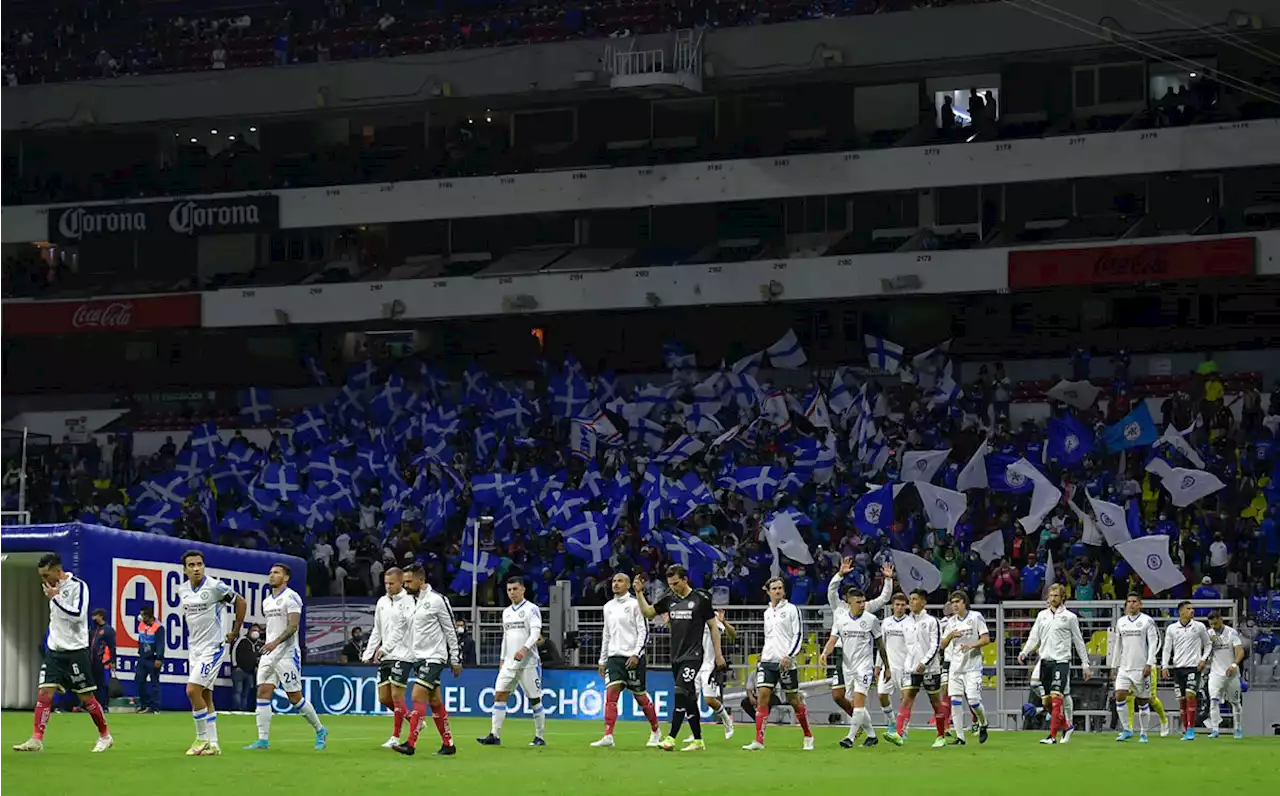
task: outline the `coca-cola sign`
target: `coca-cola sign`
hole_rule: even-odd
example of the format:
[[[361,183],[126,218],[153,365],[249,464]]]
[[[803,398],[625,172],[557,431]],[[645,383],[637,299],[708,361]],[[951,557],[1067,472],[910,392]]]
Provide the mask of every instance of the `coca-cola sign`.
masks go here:
[[[10,301],[3,304],[3,334],[17,336],[120,332],[200,326],[200,294],[182,294],[169,296],[152,296],[60,302],[32,301]]]
[[[121,236],[166,235],[190,236],[275,231],[279,226],[279,199],[275,194],[218,199],[187,199],[169,202],[152,202],[131,204],[79,206],[49,209],[48,214],[49,241],[69,245],[90,240]]]
[[[1091,247],[1065,250],[1035,249],[1010,252],[1008,264],[1009,285],[1011,289],[1077,285],[1118,284],[1216,278],[1252,275],[1255,271],[1256,239],[1250,237],[1191,241],[1159,244]]]

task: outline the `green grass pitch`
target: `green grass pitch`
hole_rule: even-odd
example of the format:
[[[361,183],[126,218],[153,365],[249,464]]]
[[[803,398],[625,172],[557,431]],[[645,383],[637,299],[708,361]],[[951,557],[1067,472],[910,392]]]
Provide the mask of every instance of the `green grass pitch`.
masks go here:
[[[109,715],[116,747],[101,755],[90,754],[96,733],[87,714],[52,715],[43,752],[31,754],[10,751],[30,735],[31,715],[23,711],[3,713],[3,784],[7,793],[109,796],[176,792],[215,785],[223,793],[338,794],[345,796],[408,792],[477,796],[599,793],[658,794],[874,793],[889,796],[924,796],[931,793],[972,796],[1033,796],[1049,792],[1172,796],[1276,793],[1280,787],[1280,737],[1191,741],[1154,737],[1148,745],[1114,743],[1112,733],[1076,734],[1069,746],[1038,746],[1039,733],[993,733],[987,744],[931,750],[932,730],[918,727],[903,748],[840,749],[841,728],[818,728],[816,751],[802,752],[797,728],[771,727],[765,752],[742,752],[754,729],[742,725],[732,741],[725,741],[719,726],[707,726],[705,753],[668,753],[646,748],[647,726],[642,722],[619,722],[614,749],[589,748],[603,730],[597,721],[548,721],[546,748],[528,748],[532,730],[530,719],[508,719],[502,748],[480,747],[474,739],[488,732],[488,719],[464,719],[452,722],[460,752],[453,758],[435,757],[439,742],[433,723],[424,727],[418,755],[408,759],[378,746],[390,734],[391,720],[385,717],[325,716],[330,733],[328,750],[313,751],[313,734],[298,715],[277,715],[272,724],[272,748],[262,753],[241,750],[257,737],[252,716],[220,714],[221,758],[188,758],[183,754],[193,737],[192,721],[185,712],[148,716],[116,712]]]

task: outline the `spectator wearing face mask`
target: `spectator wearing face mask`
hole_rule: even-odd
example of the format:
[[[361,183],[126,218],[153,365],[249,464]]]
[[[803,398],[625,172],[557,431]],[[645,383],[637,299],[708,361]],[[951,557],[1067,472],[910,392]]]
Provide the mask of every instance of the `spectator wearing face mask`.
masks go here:
[[[255,625],[250,625],[246,634],[237,640],[232,650],[233,705],[235,710],[240,711],[248,710],[253,700],[256,687],[256,676],[258,661],[264,642],[260,628]]]
[[[458,620],[456,624],[456,628],[463,666],[473,666],[477,664],[475,639],[468,630],[464,621]]]
[[[344,646],[340,654],[339,661],[340,664],[353,664],[358,663],[361,659],[365,642],[362,628],[356,627],[351,630],[350,639]]]

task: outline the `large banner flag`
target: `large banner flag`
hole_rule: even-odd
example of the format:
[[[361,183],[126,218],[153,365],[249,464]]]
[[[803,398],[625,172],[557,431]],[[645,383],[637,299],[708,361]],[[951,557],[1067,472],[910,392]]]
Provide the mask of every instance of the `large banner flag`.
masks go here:
[[[1184,582],[1185,575],[1172,559],[1169,552],[1169,538],[1166,534],[1140,537],[1118,545],[1116,549],[1153,592],[1157,595]]]
[[[1157,430],[1145,400],[1140,400],[1135,408],[1125,417],[1116,423],[1106,428],[1103,433],[1103,441],[1108,451],[1113,453],[1128,448],[1149,446],[1157,440],[1158,436]]]
[[[897,577],[904,591],[909,592],[918,588],[928,593],[936,591],[941,585],[941,574],[938,568],[933,564],[921,557],[905,551],[894,549],[891,554]]]

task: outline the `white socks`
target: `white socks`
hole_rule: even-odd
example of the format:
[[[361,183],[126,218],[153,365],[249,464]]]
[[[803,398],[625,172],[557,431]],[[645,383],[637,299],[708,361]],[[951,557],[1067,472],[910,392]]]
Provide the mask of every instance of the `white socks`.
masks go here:
[[[495,706],[492,713],[491,720],[491,734],[495,737],[500,738],[501,731],[506,715],[506,708],[504,704],[502,707]]]
[[[259,740],[265,741],[269,739],[269,729],[272,717],[272,709],[270,700],[263,700],[259,699],[256,704],[255,719]]]
[[[545,729],[546,719],[545,711],[541,703],[534,709],[534,717],[533,717],[535,733],[535,737],[539,738],[543,738]]]
[[[1149,705],[1144,704],[1137,709],[1137,718],[1140,731],[1141,734],[1146,734],[1149,726],[1151,710]],[[1127,709],[1123,711],[1126,722],[1128,718]]]
[[[218,744],[217,717],[215,710],[209,710],[206,717],[206,740],[212,744]]]
[[[1063,698],[1063,715],[1069,725],[1071,725],[1073,721],[1074,709],[1074,702],[1071,695],[1065,695]]]
[[[848,737],[855,738],[860,728],[870,735],[874,735],[874,728],[869,710],[865,707],[855,707],[850,719],[850,726]]]
[[[192,710],[192,717],[195,725],[196,739],[202,741],[207,739],[207,721],[208,711],[204,709]]]
[[[1117,709],[1117,713],[1122,730],[1129,732],[1133,730],[1128,713],[1127,705],[1125,701],[1117,700],[1116,703]]]
[[[965,702],[959,699],[951,699],[952,725],[958,739],[965,740],[965,729],[968,725],[969,721],[968,708]]]
[[[895,729],[896,725],[896,715],[891,705],[883,705],[882,703],[881,708],[882,712],[885,718],[887,727],[891,730]]]
[[[309,701],[304,698],[298,705],[299,712],[313,729],[317,732],[324,728],[313,705]]]
[[[987,719],[984,706],[980,700],[976,702],[971,702],[970,707],[976,716],[979,726],[987,726]]]

